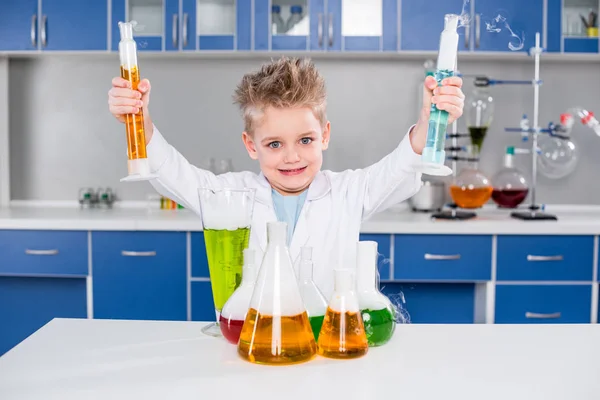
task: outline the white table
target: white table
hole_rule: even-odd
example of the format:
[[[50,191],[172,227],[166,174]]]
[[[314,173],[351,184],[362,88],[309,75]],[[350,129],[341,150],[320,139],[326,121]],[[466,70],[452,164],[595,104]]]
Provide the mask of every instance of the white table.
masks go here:
[[[200,332],[203,322],[170,322],[54,319],[0,359],[0,400],[57,399],[65,400],[118,399],[194,399],[380,399],[510,399],[579,400],[600,398],[600,325],[399,325],[393,340],[381,348],[373,348],[361,359],[338,361],[318,357],[310,362],[290,367],[275,367],[250,364],[237,357],[236,347],[220,339],[205,336]]]

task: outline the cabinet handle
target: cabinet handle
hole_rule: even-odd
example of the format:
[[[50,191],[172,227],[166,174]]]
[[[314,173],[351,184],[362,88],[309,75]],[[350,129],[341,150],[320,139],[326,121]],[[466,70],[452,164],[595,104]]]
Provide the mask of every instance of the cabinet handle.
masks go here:
[[[318,46],[321,47],[323,46],[323,16],[320,12],[318,15]]]
[[[38,250],[26,249],[25,252],[26,254],[31,255],[56,255],[58,254],[58,250],[57,249],[45,250]]]
[[[559,312],[547,314],[536,313],[530,312],[526,312],[526,318],[531,319],[557,319],[561,317],[561,313]]]
[[[172,30],[173,40],[173,46],[176,47],[177,47],[177,22],[178,18],[177,14],[173,14],[173,26]]]
[[[331,13],[330,12],[329,17],[328,33],[329,39],[329,47],[332,47],[333,45],[333,14]]]
[[[564,260],[562,255],[548,256],[544,256],[528,255],[527,258],[528,261],[560,261]]]
[[[480,44],[480,15],[478,14],[475,15],[476,23],[476,32],[475,44],[476,48],[479,48]]]
[[[125,250],[120,253],[124,256],[143,256],[147,257],[150,256],[154,256],[156,255],[156,251],[125,251]]]
[[[439,255],[426,253],[423,257],[427,260],[456,260],[461,258],[460,254],[448,255]]]
[[[31,38],[31,42],[33,47],[36,47],[37,45],[36,24],[37,26],[37,16],[35,13],[32,17],[31,24],[31,33],[30,31]]]
[[[182,31],[183,47],[185,47],[187,46],[188,34],[188,13],[184,13],[183,16],[183,26]]]
[[[42,17],[42,23],[41,38],[42,46],[45,47],[46,47],[47,41],[46,24],[47,26],[47,17],[48,16],[44,15]]]

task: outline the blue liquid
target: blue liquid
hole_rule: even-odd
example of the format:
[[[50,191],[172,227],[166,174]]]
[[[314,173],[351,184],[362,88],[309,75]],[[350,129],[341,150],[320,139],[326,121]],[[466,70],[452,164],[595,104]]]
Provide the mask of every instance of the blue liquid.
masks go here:
[[[445,160],[445,153],[444,148],[448,117],[448,112],[444,110],[439,110],[434,103],[431,105],[426,145],[422,153],[422,157],[423,161],[428,163],[443,164]],[[454,75],[454,71],[450,70],[437,70],[434,76],[439,86],[441,86],[441,81],[446,78]]]

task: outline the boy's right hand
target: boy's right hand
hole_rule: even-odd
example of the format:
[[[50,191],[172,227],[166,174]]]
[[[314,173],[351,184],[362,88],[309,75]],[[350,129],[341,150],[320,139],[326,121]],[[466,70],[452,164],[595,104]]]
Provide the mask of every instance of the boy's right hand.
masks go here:
[[[127,114],[136,114],[141,110],[143,111],[146,137],[146,145],[149,142],[152,135],[152,124],[148,109],[151,87],[150,82],[146,79],[141,80],[138,86],[137,90],[132,89],[130,82],[120,77],[115,77],[112,81],[112,87],[108,93],[108,98],[109,110],[114,117],[121,123],[125,123]]]

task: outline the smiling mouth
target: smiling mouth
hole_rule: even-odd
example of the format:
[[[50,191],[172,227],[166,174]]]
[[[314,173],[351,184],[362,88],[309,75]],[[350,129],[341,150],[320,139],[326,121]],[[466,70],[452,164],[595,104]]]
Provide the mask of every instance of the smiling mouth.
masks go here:
[[[307,168],[305,167],[300,167],[302,168],[290,169],[279,169],[280,172],[284,175],[296,175],[301,173]]]

